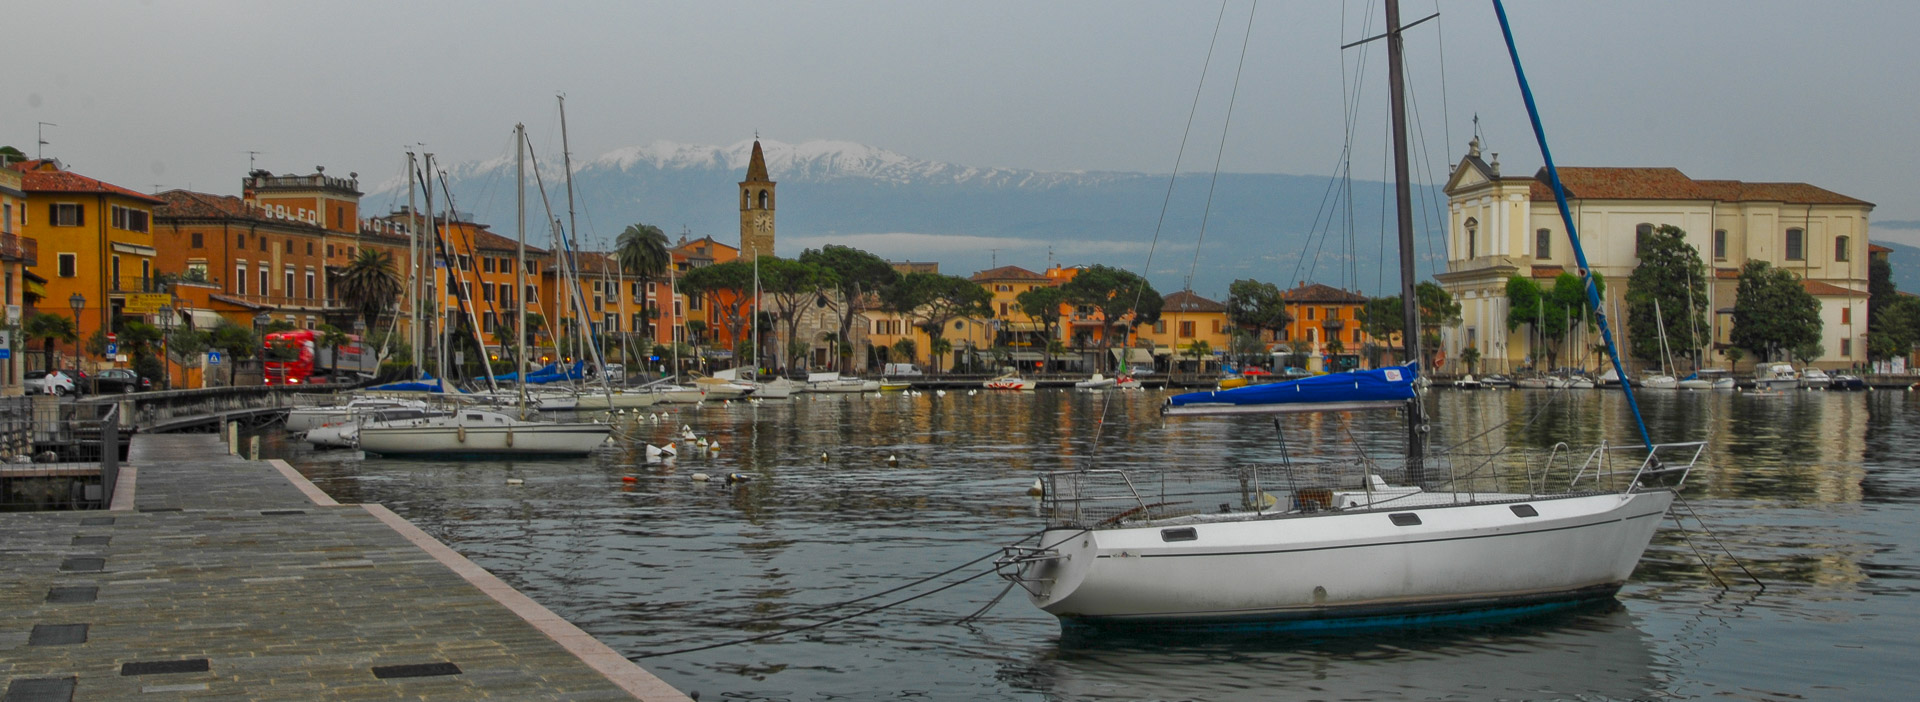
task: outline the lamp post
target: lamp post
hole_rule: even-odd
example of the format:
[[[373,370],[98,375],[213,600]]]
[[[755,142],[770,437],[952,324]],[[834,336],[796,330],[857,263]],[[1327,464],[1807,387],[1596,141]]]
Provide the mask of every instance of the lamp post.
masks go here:
[[[69,302],[74,314],[76,336],[75,345],[75,359],[76,373],[82,356],[80,344],[80,336],[81,330],[80,317],[85,307],[86,300],[83,294],[77,292],[69,297]],[[76,384],[79,379],[75,378]]]
[[[157,322],[162,333],[163,389],[170,390],[172,373],[169,344],[171,335],[177,322],[174,308],[170,305],[163,305],[159,308]]]
[[[253,319],[255,335],[255,351],[260,361],[263,385],[266,383],[266,345],[264,337],[265,328],[271,321],[271,315],[266,312],[260,312]]]

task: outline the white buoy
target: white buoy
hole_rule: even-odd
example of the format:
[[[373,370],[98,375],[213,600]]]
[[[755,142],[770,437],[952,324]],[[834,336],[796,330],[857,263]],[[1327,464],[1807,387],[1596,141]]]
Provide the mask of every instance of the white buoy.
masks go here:
[[[709,476],[704,473],[693,473],[690,477],[692,481],[701,482],[709,481]]]
[[[823,451],[820,455],[820,461],[824,462],[829,460],[829,456],[827,452]]]
[[[703,437],[696,440],[695,444],[700,447],[705,447],[709,444],[708,440]]]
[[[893,455],[889,455],[887,459],[888,466],[899,466],[899,461],[897,456]]]
[[[1044,487],[1042,481],[1037,477],[1028,490],[1028,495],[1038,497],[1044,495]]]
[[[947,394],[945,390],[936,390],[935,394],[937,398],[938,397],[943,397]]]
[[[969,396],[974,396],[977,392],[977,390],[974,390],[970,389],[967,394]]]
[[[712,441],[707,446],[707,450],[711,453],[718,453],[720,449],[720,445],[718,441]]]
[[[505,482],[508,485],[520,485],[524,483],[523,479],[519,478],[507,478]]]

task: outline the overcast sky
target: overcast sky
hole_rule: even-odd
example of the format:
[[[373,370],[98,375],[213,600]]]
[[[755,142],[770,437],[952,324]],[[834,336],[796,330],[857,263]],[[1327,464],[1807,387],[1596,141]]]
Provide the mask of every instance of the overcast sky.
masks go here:
[[[1221,7],[1217,2],[333,2],[37,2],[9,4],[0,139],[33,155],[36,122],[48,122],[45,150],[81,172],[143,191],[179,187],[235,195],[253,149],[261,167],[280,172],[360,173],[366,185],[400,174],[404,147],[420,142],[449,163],[493,158],[507,151],[512,123],[525,121],[538,147],[558,152],[557,91],[568,95],[568,122],[575,159],[658,140],[725,145],[759,134],[793,144],[814,138],[856,141],[924,159],[978,166],[1166,173],[1172,169]],[[1877,203],[1878,223],[1920,220],[1920,204],[1907,197],[1920,175],[1920,62],[1911,35],[1920,15],[1916,2],[1520,2],[1508,8],[1561,165],[1674,166],[1697,178],[1808,182]],[[1326,174],[1336,166],[1343,141],[1342,84],[1365,70],[1354,154],[1356,177],[1381,177],[1384,51],[1337,50],[1380,22],[1379,3],[1263,2],[1256,9],[1230,124],[1225,115],[1252,4],[1229,1],[1181,171],[1210,171],[1226,126],[1224,171]],[[1486,139],[1510,174],[1531,172],[1540,162],[1488,2],[1439,2],[1442,18],[1410,30],[1408,46],[1425,150],[1436,162],[1460,157],[1477,112]],[[1408,0],[1402,12],[1409,21],[1435,12],[1434,1]]]

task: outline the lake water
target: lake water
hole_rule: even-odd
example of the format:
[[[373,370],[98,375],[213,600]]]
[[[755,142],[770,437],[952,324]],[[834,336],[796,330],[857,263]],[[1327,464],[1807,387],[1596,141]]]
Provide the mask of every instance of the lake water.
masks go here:
[[[1767,585],[1762,592],[1696,527],[1689,544],[1668,520],[1616,602],[1503,625],[1327,637],[1247,636],[1063,639],[1057,623],[1015,591],[970,624],[954,623],[1000,595],[1006,584],[990,574],[867,616],[762,641],[638,660],[649,671],[704,700],[931,700],[1913,699],[1920,684],[1920,435],[1920,396],[1902,392],[1749,394],[1646,392],[1641,404],[1657,441],[1712,440],[1682,495],[1733,554]],[[1270,417],[1161,419],[1158,393],[1043,392],[884,396],[802,395],[791,401],[681,408],[659,423],[639,423],[624,450],[578,461],[454,463],[365,459],[353,452],[311,453],[300,442],[271,437],[268,444],[337,500],[387,506],[623,654],[635,657],[753,637],[853,613],[990,571],[984,560],[924,586],[817,613],[805,610],[873,595],[984,557],[1041,527],[1027,490],[1036,472],[1082,466],[1091,452],[1100,465],[1202,468],[1278,459]],[[1438,446],[1496,426],[1494,437],[1532,447],[1636,440],[1619,392],[1441,391],[1431,401]],[[1288,418],[1294,436],[1339,434],[1391,443],[1400,419],[1383,413],[1332,419]],[[720,444],[718,453],[648,465],[636,442],[664,443],[684,425]],[[1703,551],[1730,589],[1719,587],[1693,548]],[[716,479],[734,471],[753,477],[734,486]]]

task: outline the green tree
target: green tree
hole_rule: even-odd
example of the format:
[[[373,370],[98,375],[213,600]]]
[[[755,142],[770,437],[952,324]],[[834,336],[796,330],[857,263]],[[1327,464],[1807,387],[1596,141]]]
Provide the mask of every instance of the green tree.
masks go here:
[[[1738,364],[1744,356],[1743,351],[1737,347],[1729,347],[1724,350],[1723,355],[1728,359],[1730,366],[1729,371],[1737,370]]]
[[[1460,360],[1466,368],[1468,376],[1475,373],[1477,364],[1481,359],[1479,348],[1470,346],[1462,350],[1460,356]]]
[[[210,333],[210,343],[214,349],[225,349],[227,356],[226,363],[229,373],[228,384],[233,385],[239,359],[254,357],[257,338],[252,329],[223,319]]]
[[[930,337],[930,350],[936,360],[941,352],[933,350],[944,338],[948,323],[959,318],[979,319],[992,316],[991,295],[979,285],[963,277],[926,273],[910,273],[901,277],[897,283],[886,290],[883,299],[889,308],[909,318]]]
[[[1915,344],[1920,341],[1920,298],[1902,296],[1884,305],[1870,317],[1870,328],[1868,336],[1868,351],[1873,360],[1885,360],[1910,354]]]
[[[1438,284],[1424,280],[1416,286],[1416,298],[1421,330],[1421,340],[1426,358],[1421,361],[1429,368],[1439,348],[1441,328],[1459,324],[1461,320],[1461,305]],[[1362,311],[1362,327],[1367,333],[1384,342],[1394,334],[1404,332],[1404,314],[1400,295],[1369,299]],[[1401,357],[1406,356],[1403,347]]]
[[[1639,261],[1630,278],[1626,294],[1629,354],[1643,361],[1664,363],[1661,341],[1663,333],[1668,348],[1678,348],[1689,356],[1707,342],[1708,328],[1706,318],[1707,302],[1706,269],[1695,248],[1685,242],[1685,231],[1670,225],[1663,225],[1640,240]]]
[[[1527,276],[1516,275],[1509,278],[1505,289],[1508,306],[1506,324],[1509,331],[1517,330],[1521,325],[1530,325],[1537,334],[1541,320],[1543,299],[1543,291],[1539,283]]]
[[[358,254],[339,275],[334,290],[342,302],[357,311],[368,330],[376,328],[378,318],[383,311],[393,308],[403,291],[402,279],[396,272],[389,252],[363,247]]]
[[[893,362],[900,363],[912,363],[917,362],[917,344],[913,338],[900,338],[890,346],[896,358]]]
[[[44,342],[45,362],[44,368],[48,370],[56,369],[54,354],[56,342],[76,343],[79,335],[73,318],[46,312],[39,312],[27,318],[23,328],[26,338],[30,340],[40,340]]]
[[[679,292],[690,297],[700,296],[704,298],[722,326],[728,330],[729,338],[736,341],[745,338],[746,326],[752,313],[753,266],[751,262],[743,259],[694,268],[677,280]]]
[[[348,334],[342,330],[330,324],[322,324],[318,329],[320,336],[318,340],[320,347],[328,350],[330,359],[329,382],[339,382],[338,365],[341,346],[349,344],[351,340]]]
[[[1212,353],[1211,345],[1205,340],[1195,340],[1187,345],[1183,353],[1193,359],[1196,364],[1196,371],[1204,370],[1204,360],[1210,357]]]
[[[1823,325],[1819,315],[1819,303],[1802,285],[1800,279],[1789,271],[1772,267],[1766,261],[1749,261],[1741,271],[1733,311],[1731,343],[1754,354],[1757,360],[1773,361],[1781,355],[1819,343]]]
[[[1054,353],[1051,341],[1058,338],[1058,331],[1062,318],[1060,311],[1062,306],[1068,303],[1067,294],[1063,288],[1049,285],[1036,287],[1015,295],[1015,303],[1022,314],[1041,325],[1044,340],[1042,344],[1043,367],[1051,370]]]
[[[1131,329],[1142,324],[1150,324],[1159,319],[1165,300],[1144,277],[1123,269],[1096,264],[1082,269],[1063,287],[1071,304],[1089,306],[1099,313],[1106,327],[1100,338],[1100,362],[1103,368],[1110,368],[1111,358],[1107,352],[1113,345],[1117,331],[1123,345]]]
[[[1232,281],[1229,287],[1229,293],[1226,303],[1226,314],[1236,327],[1255,331],[1256,335],[1262,332],[1276,334],[1292,322],[1292,315],[1288,312],[1282,291],[1273,284],[1250,279]]]
[[[852,325],[855,317],[869,310],[878,298],[877,293],[897,282],[900,275],[887,260],[862,250],[838,245],[827,245],[818,250],[810,249],[803,251],[799,258],[801,262],[817,265],[832,272],[834,276],[833,294],[828,299],[838,315],[838,337],[846,350],[839,355],[845,364],[851,363],[852,346],[844,341],[853,338]]]
[[[759,262],[759,274],[760,288],[770,303],[775,316],[785,329],[785,338],[789,340],[788,354],[781,360],[783,369],[791,369],[801,352],[793,352],[793,342],[803,342],[802,349],[808,346],[807,341],[799,338],[798,327],[802,314],[810,307],[823,306],[825,302],[824,291],[835,288],[838,282],[834,272],[820,265],[762,255]]]
[[[0,167],[10,164],[27,160],[28,158],[24,153],[15,147],[10,145],[6,146],[0,146]]]
[[[952,352],[953,347],[951,341],[937,336],[930,339],[930,359],[932,363],[932,371],[937,375],[942,369],[942,361],[946,355]]]
[[[1240,363],[1245,364],[1250,362],[1259,357],[1265,350],[1265,345],[1254,333],[1237,327],[1229,337],[1229,353],[1236,357]],[[1329,348],[1338,343],[1338,338],[1329,339]]]

